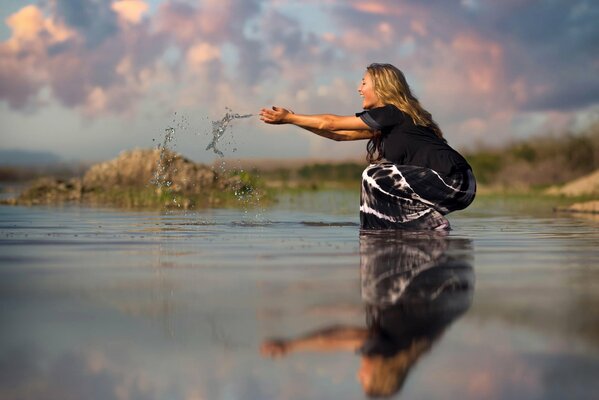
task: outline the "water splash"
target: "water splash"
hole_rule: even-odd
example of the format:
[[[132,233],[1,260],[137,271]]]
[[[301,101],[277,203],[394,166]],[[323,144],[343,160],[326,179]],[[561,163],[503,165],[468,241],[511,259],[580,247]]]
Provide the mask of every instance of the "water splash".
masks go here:
[[[242,168],[238,165],[230,165],[232,160],[225,160],[224,152],[217,146],[225,133],[231,126],[231,122],[236,119],[250,118],[255,114],[244,114],[234,113],[231,109],[227,107],[226,112],[223,118],[216,121],[212,121],[212,140],[205,150],[211,150],[219,157],[212,167],[217,172],[217,176],[228,177],[229,181],[233,183],[230,189],[240,205],[243,211],[243,215],[245,220],[261,221],[264,210],[261,204],[261,193],[256,189],[258,176],[254,173],[250,173]],[[230,140],[229,145],[234,144]],[[235,152],[236,148],[231,150]]]
[[[219,141],[226,131],[229,126],[231,121],[235,119],[241,119],[250,117],[255,114],[243,114],[233,113],[231,109],[226,108],[226,112],[224,117],[220,120],[216,121],[212,121],[212,140],[205,150],[211,150],[220,157],[224,157],[224,153],[217,147]]]
[[[220,180],[223,189],[231,192],[244,212],[244,219],[261,220],[261,215],[264,211],[261,202],[262,193],[255,188],[259,187],[257,174],[249,172],[240,167],[239,163],[225,158],[225,153],[229,150],[235,152],[236,148],[230,146],[234,144],[232,134],[227,142],[223,138],[227,130],[231,130],[233,120],[251,117],[255,114],[243,114],[235,113],[227,106],[225,114],[221,119],[211,122],[213,129],[204,131],[207,136],[211,134],[212,139],[206,148],[207,151],[211,150],[218,156],[212,166],[216,180]],[[164,136],[160,144],[156,148],[160,151],[155,170],[150,183],[155,186],[158,193],[164,196],[165,200],[172,204],[167,208],[182,208],[181,200],[172,192],[173,180],[177,173],[175,165],[176,154],[175,135],[189,129],[189,120],[184,116],[178,116],[176,112],[172,122],[164,131]]]
[[[177,115],[177,112],[174,112],[172,125],[167,127],[164,131],[164,136],[162,141],[156,147],[160,152],[157,162],[156,168],[150,181],[150,184],[154,185],[159,194],[165,193],[169,193],[173,184],[170,178],[177,173],[177,168],[172,167],[176,154],[175,133],[178,131],[186,131],[189,127],[189,121],[186,116]],[[174,207],[181,208],[182,206],[176,196],[172,195],[170,201]]]
[[[173,152],[173,148],[170,147],[175,137],[175,128],[169,126],[165,131],[163,142],[157,146],[157,149],[161,151],[157,163],[157,167],[154,173],[154,175],[150,183],[156,186],[158,190],[160,190],[165,187],[169,187],[173,184],[168,179],[168,173],[173,160],[172,156]]]

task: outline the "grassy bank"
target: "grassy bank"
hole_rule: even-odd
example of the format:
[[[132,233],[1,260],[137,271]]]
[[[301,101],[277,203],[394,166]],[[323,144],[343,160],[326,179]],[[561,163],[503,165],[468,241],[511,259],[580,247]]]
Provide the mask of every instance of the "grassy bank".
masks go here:
[[[579,132],[567,132],[559,134],[546,134],[514,142],[501,148],[482,148],[465,154],[474,171],[480,185],[487,190],[496,191],[521,191],[533,189],[543,189],[553,185],[562,185],[572,180],[588,174],[599,169],[599,123]]]
[[[77,179],[64,180],[46,177],[35,181],[21,193],[18,198],[3,201],[4,204],[21,205],[40,205],[77,204],[89,206],[105,206],[130,209],[183,209],[188,210],[215,207],[251,207],[255,204],[268,205],[274,200],[274,192],[266,189],[261,180],[254,175],[246,172],[232,171],[221,178],[226,181],[226,185],[214,185],[191,191],[177,190],[167,186],[157,186],[149,184],[141,185],[123,185],[86,187]]]

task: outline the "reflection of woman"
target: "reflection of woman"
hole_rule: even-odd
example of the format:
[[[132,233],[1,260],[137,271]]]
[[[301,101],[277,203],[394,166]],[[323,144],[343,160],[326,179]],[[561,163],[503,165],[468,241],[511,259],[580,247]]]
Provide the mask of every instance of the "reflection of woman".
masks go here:
[[[473,271],[462,255],[458,257],[448,255],[458,247],[468,243],[449,239],[439,235],[416,236],[380,234],[376,235],[363,234],[360,239],[362,296],[365,303],[367,328],[360,327],[334,326],[313,332],[291,340],[269,340],[264,342],[261,350],[264,355],[276,357],[295,351],[317,351],[356,350],[362,356],[358,377],[366,394],[370,396],[388,396],[399,390],[411,368],[441,335],[448,325],[469,307],[473,288]]]
[[[370,64],[357,91],[363,98],[363,111],[353,116],[338,116],[329,114],[309,115],[300,115],[283,108],[262,109],[260,115],[263,121],[270,124],[293,124],[324,137],[337,141],[370,139],[367,146],[369,166],[363,173],[360,213],[362,229],[408,228],[413,229],[449,229],[449,223],[444,216],[449,212],[466,208],[474,199],[476,184],[470,166],[462,156],[449,146],[443,137],[442,131],[412,93],[402,72],[391,64]]]

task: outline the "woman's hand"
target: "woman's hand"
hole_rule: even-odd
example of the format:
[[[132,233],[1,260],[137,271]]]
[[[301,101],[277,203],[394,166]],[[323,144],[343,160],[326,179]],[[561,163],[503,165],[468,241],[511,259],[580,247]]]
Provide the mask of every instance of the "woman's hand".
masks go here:
[[[272,109],[265,109],[265,108],[260,111],[260,119],[266,123],[271,124],[285,124],[289,122],[287,119],[290,114],[293,114],[293,112],[284,108],[273,106]]]

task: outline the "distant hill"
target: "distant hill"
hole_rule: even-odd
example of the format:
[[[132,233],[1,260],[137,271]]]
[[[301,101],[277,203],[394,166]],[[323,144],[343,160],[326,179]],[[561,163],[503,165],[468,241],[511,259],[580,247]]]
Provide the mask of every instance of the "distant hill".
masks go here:
[[[32,151],[13,149],[0,149],[0,166],[34,166],[45,165],[63,162],[64,160],[54,153],[41,151]]]

